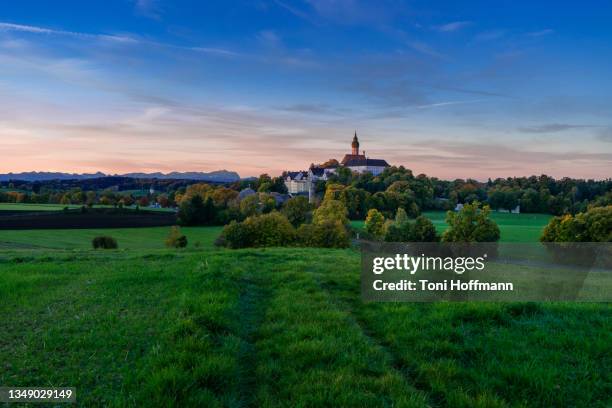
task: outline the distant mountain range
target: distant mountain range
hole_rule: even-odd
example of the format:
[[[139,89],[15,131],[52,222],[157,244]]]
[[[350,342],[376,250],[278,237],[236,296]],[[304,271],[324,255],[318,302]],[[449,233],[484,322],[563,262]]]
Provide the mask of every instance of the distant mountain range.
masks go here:
[[[79,174],[73,173],[49,172],[29,172],[0,174],[0,181],[18,180],[23,181],[38,181],[61,180],[81,180],[106,177],[111,176],[117,176],[142,179],[174,179],[193,180],[217,182],[232,182],[240,180],[240,176],[236,172],[223,170],[206,173],[204,172],[173,172],[165,174],[160,172],[152,173],[137,173],[117,174],[111,175],[100,172]]]

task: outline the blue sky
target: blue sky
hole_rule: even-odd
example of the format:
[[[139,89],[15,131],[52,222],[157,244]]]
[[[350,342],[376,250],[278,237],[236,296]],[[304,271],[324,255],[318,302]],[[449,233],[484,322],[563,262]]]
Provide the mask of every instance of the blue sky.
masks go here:
[[[0,7],[0,172],[38,170],[89,172],[236,170],[245,176],[307,168],[310,163],[344,156],[356,128],[367,155],[442,178],[478,178],[540,174],[592,178],[610,177],[612,166],[612,24],[612,4],[604,2],[460,2],[325,0],[197,1],[139,0],[93,1],[8,1]]]

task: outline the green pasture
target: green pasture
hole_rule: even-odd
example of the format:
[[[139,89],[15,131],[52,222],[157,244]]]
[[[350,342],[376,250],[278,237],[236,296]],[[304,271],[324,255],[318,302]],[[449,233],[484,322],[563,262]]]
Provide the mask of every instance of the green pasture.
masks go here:
[[[612,354],[612,308],[609,304],[395,303],[361,303],[360,295],[359,253],[353,249],[343,250],[280,248],[231,251],[205,246],[199,249],[177,250],[142,249],[102,251],[84,250],[74,251],[38,250],[25,255],[18,251],[0,251],[0,312],[3,316],[0,334],[0,384],[8,386],[48,385],[77,387],[77,406],[254,407],[307,407],[330,406],[357,407],[609,407],[612,403]],[[212,238],[219,229],[203,229]]]
[[[42,204],[20,203],[0,203],[0,211],[61,211],[66,208],[73,209],[78,209],[82,207],[82,205],[68,204],[70,205],[58,204]],[[173,211],[172,209],[164,208],[154,208],[146,207],[141,210],[154,211]],[[113,206],[95,205],[94,208],[113,208]],[[130,207],[125,208],[135,208],[135,206]]]
[[[76,205],[48,204],[41,204],[19,203],[0,203],[0,211],[60,211],[67,207],[67,208],[72,209],[80,208],[82,206]]]
[[[545,214],[516,214],[492,212],[491,217],[498,225],[500,229],[502,242],[534,242],[538,241],[544,227],[549,221],[552,216]],[[431,220],[440,234],[449,226],[445,223],[446,212],[440,211],[431,211],[422,213]],[[357,228],[363,228],[365,221],[351,221],[351,225]]]
[[[61,249],[65,250],[82,249],[90,249],[92,239],[97,236],[106,235],[116,239],[120,249],[163,249],[165,246],[164,242],[170,231],[171,227],[150,227],[148,228],[84,229],[34,230],[0,230],[0,251],[4,249],[35,249],[39,250],[50,249]],[[212,247],[214,241],[223,227],[183,227],[180,231],[187,236],[189,246],[195,246],[197,242],[201,246]]]

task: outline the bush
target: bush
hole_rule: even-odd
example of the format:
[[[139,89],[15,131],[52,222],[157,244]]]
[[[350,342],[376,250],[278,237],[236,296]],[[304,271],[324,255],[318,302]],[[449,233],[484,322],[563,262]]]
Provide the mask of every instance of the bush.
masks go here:
[[[294,228],[285,216],[277,212],[271,212],[271,213],[249,217],[244,221],[240,223],[234,221],[225,227],[220,237],[217,241],[217,245],[223,245],[232,248],[284,246],[295,244],[296,237],[296,232]]]
[[[390,242],[438,242],[439,240],[435,227],[429,219],[423,216],[419,216],[412,224],[410,221],[398,222],[394,222],[388,226],[384,237],[385,241]]]
[[[95,237],[92,241],[92,245],[94,249],[114,249],[118,248],[118,246],[117,241],[113,238],[109,236],[97,236],[99,237]]]
[[[414,242],[438,242],[439,240],[435,227],[431,220],[424,216],[420,216],[416,218],[414,225],[413,238]]]
[[[297,231],[298,240],[300,245],[310,247],[335,248],[345,248],[349,246],[350,242],[349,235],[344,225],[338,221],[328,221],[317,224],[302,224]]]
[[[188,242],[187,237],[181,233],[180,227],[176,226],[173,226],[168,236],[165,241],[165,246],[171,248],[183,248],[187,246]]]
[[[312,207],[307,198],[302,196],[297,196],[299,197],[294,197],[286,201],[283,206],[282,212],[292,224],[296,227],[309,221],[309,218],[311,218],[311,213]]]
[[[543,233],[540,239],[543,242],[612,242],[612,206],[594,207],[585,212],[577,214],[576,216],[568,215],[553,218],[544,229]]]
[[[499,228],[495,222],[489,218],[490,208],[486,206],[479,210],[479,203],[476,201],[471,204],[465,204],[461,210],[457,213],[449,211],[447,214],[446,221],[450,227],[443,233],[442,240],[445,242],[465,242],[469,243],[476,242],[495,242],[499,240],[500,236],[500,232]]]
[[[365,227],[366,231],[372,235],[377,238],[383,238],[385,231],[385,219],[383,215],[379,211],[375,209],[369,209],[365,222]]]

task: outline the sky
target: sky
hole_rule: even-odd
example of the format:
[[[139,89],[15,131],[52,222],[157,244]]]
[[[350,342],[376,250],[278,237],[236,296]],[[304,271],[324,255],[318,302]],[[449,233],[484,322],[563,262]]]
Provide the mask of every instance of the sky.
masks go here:
[[[612,2],[505,1],[313,0],[188,1],[174,0],[38,1],[4,2],[0,8],[0,172],[49,171],[106,173],[234,170],[244,177],[268,173],[276,176],[284,170],[300,170],[350,152],[350,143],[356,130],[367,156],[444,179],[547,175],[602,179],[612,175]]]

